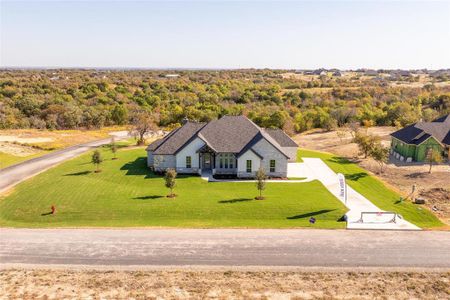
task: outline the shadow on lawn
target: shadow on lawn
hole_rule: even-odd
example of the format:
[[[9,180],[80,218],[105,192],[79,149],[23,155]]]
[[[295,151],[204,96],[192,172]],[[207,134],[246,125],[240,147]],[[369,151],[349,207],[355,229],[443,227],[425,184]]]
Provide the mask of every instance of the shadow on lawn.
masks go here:
[[[70,173],[62,175],[64,176],[78,176],[87,175],[93,172],[91,171],[80,171],[82,172]]]
[[[218,201],[218,203],[225,204],[229,203],[233,203],[246,202],[254,200],[255,199],[247,198],[235,198],[237,199],[224,200]]]
[[[314,216],[330,212],[336,210],[334,209],[330,210],[321,210],[313,212],[297,215],[289,217],[286,218],[288,219],[300,219]]]
[[[335,156],[331,158],[330,157],[329,161],[332,162],[340,164],[353,164],[353,162],[343,157],[339,157]]]
[[[121,167],[120,170],[125,170],[127,171],[125,175],[140,176],[145,176],[146,180],[148,178],[158,178],[162,179],[164,175],[160,174],[156,174],[147,167],[147,158],[145,157],[140,157],[132,161],[128,162]],[[177,179],[184,179],[194,177],[199,177],[199,175],[191,174],[177,174]]]
[[[162,198],[165,196],[157,195],[152,195],[148,196],[141,196],[133,198],[133,199],[140,200],[144,200],[157,199]]]
[[[146,158],[144,157],[140,157],[132,161],[128,162],[121,167],[120,170],[125,170],[127,171],[125,175],[144,176],[146,177],[144,178],[153,178],[160,177],[151,172],[147,166]]]
[[[358,181],[360,179],[368,176],[368,174],[364,172],[358,172],[360,173],[345,174],[345,178],[349,180],[356,181]]]

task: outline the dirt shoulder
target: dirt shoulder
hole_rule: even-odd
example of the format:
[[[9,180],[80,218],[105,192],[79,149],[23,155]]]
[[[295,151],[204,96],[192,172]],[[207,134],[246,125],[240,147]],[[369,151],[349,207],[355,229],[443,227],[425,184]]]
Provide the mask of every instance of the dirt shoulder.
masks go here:
[[[371,159],[364,159],[358,155],[358,149],[356,144],[351,142],[352,138],[348,131],[343,137],[339,138],[336,131],[322,132],[324,131],[312,131],[295,136],[294,140],[298,143],[301,148],[305,148],[333,153],[340,156],[345,157],[357,163],[363,168],[369,171],[386,183],[405,197],[411,193],[413,185],[416,185],[418,196],[426,200],[425,205],[431,210],[445,223],[450,225],[450,165],[444,165],[434,166],[430,174],[428,164],[418,164],[408,165],[404,163],[400,164],[396,161],[391,161],[385,168],[384,172],[380,173],[379,165]],[[372,127],[367,129],[367,134],[379,136],[385,146],[390,146],[390,134],[397,129],[393,127]]]
[[[188,270],[134,271],[49,270],[42,269],[33,270],[12,269],[0,271],[0,299],[66,299],[70,298],[85,299],[187,299],[323,299],[369,299],[389,297],[393,299],[445,299],[450,297],[450,272],[385,272],[381,271],[371,272],[347,272],[337,271],[333,272],[257,271],[192,271]]]
[[[66,148],[72,146],[110,137],[111,133],[123,131],[125,127],[108,127],[103,129],[93,130],[55,130],[55,131],[31,129],[5,130],[0,130],[0,169],[26,160],[44,155],[52,151]]]

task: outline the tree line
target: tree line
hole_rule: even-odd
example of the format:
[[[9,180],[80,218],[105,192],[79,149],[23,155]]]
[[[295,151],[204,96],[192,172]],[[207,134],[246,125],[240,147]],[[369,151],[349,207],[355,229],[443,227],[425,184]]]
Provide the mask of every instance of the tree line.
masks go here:
[[[157,116],[158,126],[172,128],[180,125],[184,118],[196,121],[209,121],[225,115],[246,115],[260,126],[281,128],[290,134],[316,128],[330,129],[354,122],[367,126],[393,125],[402,126],[421,120],[431,120],[450,111],[450,86],[429,84],[422,87],[395,86],[357,77],[347,78],[338,78],[323,76],[311,80],[282,77],[286,70],[267,70],[177,71],[178,77],[165,77],[176,71],[109,70],[0,70],[0,129],[29,128],[47,129],[100,128],[104,126],[132,124],[144,112]]]

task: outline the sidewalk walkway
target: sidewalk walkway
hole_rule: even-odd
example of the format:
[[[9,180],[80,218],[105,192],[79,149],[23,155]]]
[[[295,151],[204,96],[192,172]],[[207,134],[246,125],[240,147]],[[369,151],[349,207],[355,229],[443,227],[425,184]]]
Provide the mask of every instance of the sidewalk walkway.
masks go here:
[[[309,174],[309,179],[317,179],[337,198],[349,208],[347,214],[347,229],[382,229],[405,230],[420,230],[420,228],[401,218],[396,218],[396,223],[362,223],[358,222],[361,217],[361,212],[381,212],[383,211],[362,195],[349,186],[347,184],[347,202],[339,196],[340,192],[340,189],[337,178],[337,174],[332,170],[319,158],[303,158],[305,171]]]

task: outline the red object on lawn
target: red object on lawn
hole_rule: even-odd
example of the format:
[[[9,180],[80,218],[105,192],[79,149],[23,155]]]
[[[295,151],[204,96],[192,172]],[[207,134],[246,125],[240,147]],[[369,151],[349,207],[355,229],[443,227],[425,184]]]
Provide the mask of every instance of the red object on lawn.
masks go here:
[[[51,213],[54,214],[55,214],[56,210],[55,206],[53,204],[51,207]]]

